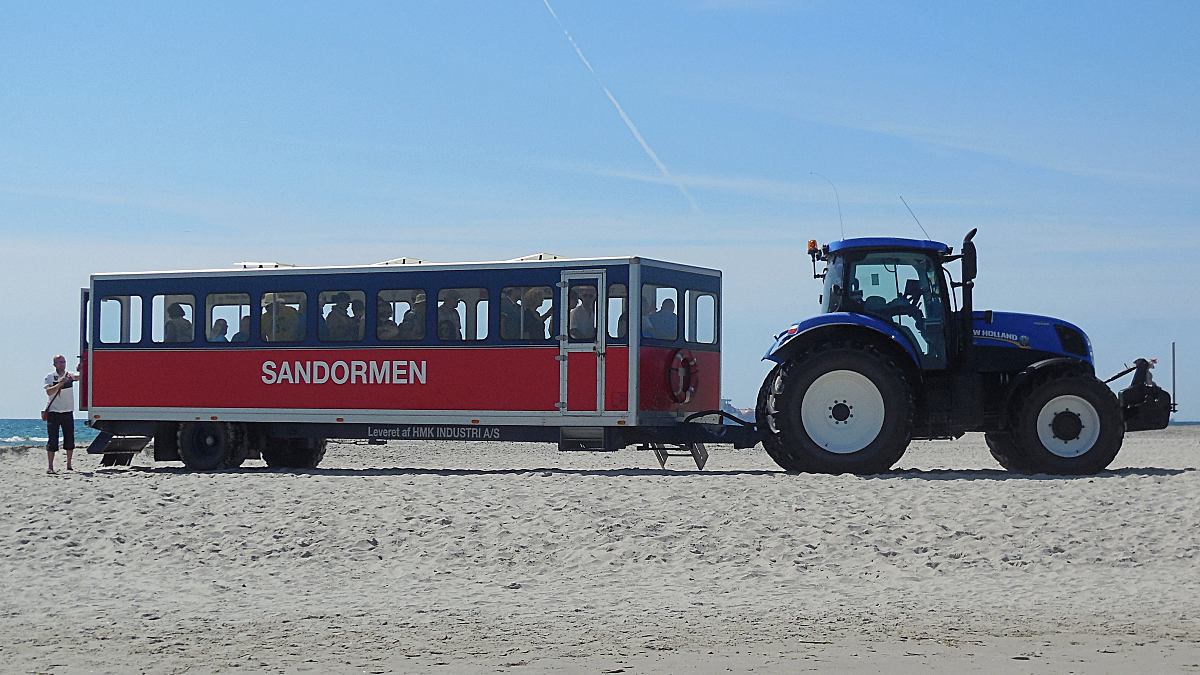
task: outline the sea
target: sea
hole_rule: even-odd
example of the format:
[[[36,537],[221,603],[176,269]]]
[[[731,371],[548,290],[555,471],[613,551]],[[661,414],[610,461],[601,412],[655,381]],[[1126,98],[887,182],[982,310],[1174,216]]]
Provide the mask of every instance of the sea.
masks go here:
[[[38,419],[0,419],[0,448],[22,446],[44,446],[48,440],[46,423]],[[97,433],[94,429],[84,426],[83,421],[77,414],[75,421],[75,440],[77,448],[85,448],[96,437]]]

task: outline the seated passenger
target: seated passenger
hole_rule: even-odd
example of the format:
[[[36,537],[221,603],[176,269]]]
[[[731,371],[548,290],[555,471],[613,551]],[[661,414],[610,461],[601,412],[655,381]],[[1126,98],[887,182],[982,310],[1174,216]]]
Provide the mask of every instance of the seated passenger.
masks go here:
[[[675,305],[672,299],[668,298],[663,300],[659,310],[650,314],[647,318],[650,329],[649,337],[666,340],[675,340],[678,334],[678,318],[675,312]]]
[[[461,320],[457,307],[462,300],[458,291],[450,290],[442,292],[442,301],[437,310],[438,329],[438,337],[442,340],[463,340],[461,325]]]
[[[271,303],[265,307],[261,325],[263,339],[267,341],[282,342],[298,341],[302,339],[304,331],[303,316],[297,309],[289,305],[281,298],[275,298]]]
[[[425,338],[426,304],[426,293],[417,293],[410,309],[406,311],[399,326],[399,339],[419,340]]]
[[[355,325],[352,339],[357,340],[361,340],[364,334],[365,320],[365,301],[357,298],[351,302],[351,317]]]
[[[191,322],[185,318],[185,311],[180,303],[173,303],[166,308],[168,319],[164,327],[164,342],[189,342],[193,340],[193,327]]]
[[[209,342],[228,342],[227,334],[228,332],[228,322],[224,319],[219,318],[214,321],[213,326],[207,337]]]
[[[338,292],[330,299],[333,304],[325,318],[328,335],[328,339],[335,341],[347,341],[357,339],[357,322],[349,315],[350,297],[346,292]]]
[[[596,336],[596,313],[597,291],[593,286],[580,286],[578,290],[578,304],[569,311],[569,325],[568,329],[570,337],[577,340],[593,340]]]
[[[382,340],[394,340],[400,338],[400,329],[393,319],[394,311],[391,303],[381,300],[377,302],[377,337]]]
[[[538,311],[547,297],[542,287],[531,287],[524,292],[521,302],[520,338],[527,340],[543,340],[547,338],[546,327],[546,322],[554,312],[552,307],[543,314]]]
[[[248,314],[240,319],[238,332],[231,338],[231,342],[241,342],[248,341],[250,333],[250,317]]]
[[[500,315],[500,334],[502,339],[520,339],[521,309],[519,302],[523,289],[519,287],[506,287],[501,294]]]

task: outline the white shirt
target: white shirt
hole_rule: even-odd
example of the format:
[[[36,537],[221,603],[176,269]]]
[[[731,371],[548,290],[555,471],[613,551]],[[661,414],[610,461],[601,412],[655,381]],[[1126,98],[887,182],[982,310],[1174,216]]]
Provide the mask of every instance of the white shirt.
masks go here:
[[[68,383],[60,390],[49,406],[48,411],[60,413],[65,412],[73,412],[74,408],[73,383]],[[45,377],[45,386],[50,386],[59,382],[62,377],[65,377],[65,371],[63,376],[58,375],[57,371],[53,371]],[[53,397],[54,393],[48,396]]]
[[[582,303],[569,311],[569,322],[570,334],[571,338],[586,340],[596,337],[596,327],[595,304],[590,305]]]

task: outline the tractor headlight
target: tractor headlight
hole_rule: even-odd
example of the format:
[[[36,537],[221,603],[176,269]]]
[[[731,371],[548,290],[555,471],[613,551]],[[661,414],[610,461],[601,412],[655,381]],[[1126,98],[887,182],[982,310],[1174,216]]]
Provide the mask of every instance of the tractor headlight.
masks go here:
[[[1081,332],[1071,327],[1060,325],[1055,325],[1056,332],[1062,347],[1065,352],[1077,355],[1083,357],[1089,357],[1090,351],[1087,339]]]

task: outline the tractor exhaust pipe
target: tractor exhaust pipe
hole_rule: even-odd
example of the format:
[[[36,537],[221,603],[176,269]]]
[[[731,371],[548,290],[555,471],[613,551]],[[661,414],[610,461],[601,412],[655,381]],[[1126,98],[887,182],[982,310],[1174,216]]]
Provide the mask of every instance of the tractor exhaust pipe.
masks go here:
[[[973,228],[964,237],[961,256],[961,272],[962,280],[960,284],[962,291],[962,333],[964,337],[963,344],[964,355],[969,355],[973,350],[973,292],[974,280],[977,274],[977,257],[975,245],[972,241],[977,232],[977,228]]]

